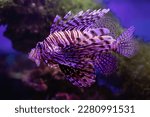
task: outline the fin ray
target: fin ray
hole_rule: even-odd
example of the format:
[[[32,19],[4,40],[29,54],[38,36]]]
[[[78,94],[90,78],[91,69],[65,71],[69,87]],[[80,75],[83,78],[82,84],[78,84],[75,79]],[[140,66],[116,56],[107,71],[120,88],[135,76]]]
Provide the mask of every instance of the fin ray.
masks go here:
[[[117,48],[117,52],[120,54],[125,56],[129,58],[135,55],[138,49],[138,45],[136,41],[133,39],[133,35],[135,28],[132,26],[129,28],[118,37],[115,43]]]
[[[112,17],[111,17],[107,15],[106,17],[106,15],[104,16],[97,21],[93,27],[98,28],[96,27],[107,28],[110,30],[110,34],[109,35],[113,37],[115,40],[119,35],[119,33],[121,33],[119,29],[120,29],[120,27],[116,20],[114,19],[113,21]]]
[[[88,87],[92,85],[95,81],[95,77],[96,77],[94,68],[92,64],[86,62],[82,63],[84,64],[84,67],[79,69],[77,68],[72,67],[63,65],[59,65],[60,67],[60,68],[65,75],[67,80],[69,81],[74,85],[80,87]]]
[[[95,67],[99,70],[100,70],[101,73],[105,75],[108,75],[116,71],[117,67],[117,61],[116,57],[111,54],[113,53],[102,53],[98,56],[97,57],[95,61]]]
[[[100,19],[102,17],[108,12],[109,12],[109,9],[102,9],[104,10],[98,9],[100,10],[93,10],[95,11],[88,10],[84,12],[82,11],[75,15],[73,16],[69,11],[65,16],[65,21],[59,17],[57,15],[56,17],[53,24],[52,24],[51,28],[50,33],[54,33],[56,31],[70,30],[74,29],[78,29],[83,31],[84,30],[89,28],[94,25],[96,21]],[[54,22],[56,21],[60,21],[58,23]]]

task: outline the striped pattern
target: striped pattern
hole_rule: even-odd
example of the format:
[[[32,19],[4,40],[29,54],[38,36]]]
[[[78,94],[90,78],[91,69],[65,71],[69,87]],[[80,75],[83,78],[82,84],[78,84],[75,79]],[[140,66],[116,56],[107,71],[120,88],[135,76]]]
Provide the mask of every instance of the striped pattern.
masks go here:
[[[50,31],[50,35],[42,42],[37,43],[36,48],[32,49],[29,54],[29,58],[37,63],[38,66],[42,62],[49,66],[59,65],[60,69],[65,73],[66,79],[70,81],[74,85],[80,87],[87,87],[92,85],[95,81],[95,68],[97,68],[102,74],[107,75],[113,72],[117,69],[117,61],[116,57],[112,55],[111,51],[117,52],[127,57],[130,57],[134,55],[136,49],[134,40],[131,39],[134,31],[134,27],[131,27],[118,37],[116,41],[116,37],[115,26],[111,21],[106,19],[108,18],[103,16],[108,13],[109,9],[102,9],[104,10],[99,9],[94,11],[88,10],[85,12],[82,11],[77,14],[73,16],[71,12],[68,12],[62,19],[58,14],[55,18]]]
[[[116,72],[117,66],[117,61],[116,57],[111,54],[113,53],[100,53],[95,60],[95,65],[98,70],[102,72],[101,73],[105,75],[109,75],[113,73],[115,70]]]
[[[28,58],[32,60],[39,59],[41,59],[41,56],[39,56],[40,54],[39,50],[38,52],[37,49],[36,50],[35,48],[31,50]]]
[[[95,81],[95,76],[96,78],[94,67],[92,64],[88,63],[80,63],[83,64],[84,67],[80,68],[80,69],[68,66],[60,65],[59,65],[61,70],[65,73],[66,77],[66,79],[72,83],[74,85],[80,87],[88,87],[92,85]]]
[[[109,35],[113,37],[115,39],[119,36],[121,32],[118,31],[119,28],[120,30],[120,26],[117,21],[110,16],[104,15],[106,16],[104,16],[97,21],[94,25],[93,27],[97,28],[98,27],[104,27],[109,29],[110,30],[110,34]]]
[[[136,54],[138,50],[138,48],[139,48],[137,43],[134,39],[133,41],[133,34],[135,30],[135,27],[132,26],[129,28],[118,37],[116,41],[116,45],[115,45],[117,48],[117,52],[129,58],[130,58]]]
[[[97,28],[95,29],[91,29],[87,31],[74,30],[68,31],[70,30],[66,31],[58,31],[57,33],[57,31],[52,34],[51,33],[45,41],[45,43],[49,43],[46,45],[49,45],[50,50],[51,50],[55,51],[54,47],[59,46],[57,47],[64,48],[69,45],[88,45],[94,43],[103,43],[103,40],[107,37],[102,37],[107,35],[109,34],[109,30],[105,28]]]
[[[61,18],[61,17],[57,15],[55,18],[51,27],[50,34],[51,34],[57,31],[72,30],[74,29],[78,30],[78,29],[82,31],[87,30],[92,27],[95,23],[97,21],[107,13],[109,12],[109,9],[100,9],[98,10],[93,10],[95,11],[89,10],[88,10],[85,12],[81,11],[77,14],[73,16],[71,12],[70,11],[63,17],[65,18]]]
[[[39,66],[42,59],[41,56],[41,50],[36,48],[33,48],[30,52],[28,58],[33,61],[38,65],[36,66]]]

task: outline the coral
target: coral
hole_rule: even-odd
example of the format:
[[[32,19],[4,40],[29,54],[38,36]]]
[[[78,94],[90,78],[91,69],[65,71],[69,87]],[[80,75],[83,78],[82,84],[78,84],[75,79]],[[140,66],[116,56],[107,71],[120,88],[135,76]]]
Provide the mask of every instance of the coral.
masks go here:
[[[150,60],[149,62],[150,55],[149,51],[150,47],[150,45],[148,42],[147,44],[141,41],[139,41],[139,50],[137,54],[137,55],[130,59],[125,58],[121,58],[120,63],[120,67],[117,75],[121,78],[124,79],[123,89],[126,96],[125,98],[134,99],[150,99],[150,70],[149,72],[150,66]]]
[[[45,67],[39,67],[41,68],[34,69],[29,71],[27,70],[22,73],[21,74],[21,79],[27,86],[31,87],[37,91],[46,91],[48,90],[48,86],[52,84],[49,84],[49,82],[51,79],[58,80],[64,80],[64,75],[60,70],[58,67],[53,68]]]
[[[36,67],[34,63],[33,65],[24,55],[15,55],[11,54],[7,55],[1,55],[0,58],[1,61],[0,66],[1,71],[2,69],[1,75],[7,82],[7,79],[12,79],[10,83],[6,83],[9,88],[8,84],[14,87],[17,87],[21,85],[22,88],[15,88],[14,92],[20,92],[20,93],[16,95],[15,99],[109,99],[114,98],[112,92],[107,88],[103,86],[101,87],[97,85],[96,84],[91,87],[87,88],[81,88],[75,87],[68,81],[64,80],[64,75],[60,70],[59,68],[51,68],[42,66],[38,67]],[[12,99],[11,93],[10,95],[11,97],[7,97],[8,99]],[[13,89],[9,89],[8,93],[9,92]],[[29,93],[32,92],[31,94]],[[28,95],[27,97],[25,96]]]
[[[37,42],[42,40],[46,38],[49,34],[50,28],[50,26],[55,16],[58,14],[61,16],[64,16],[66,12],[70,11],[70,10],[74,12],[79,10],[82,9],[94,8],[98,8],[99,5],[98,5],[90,0],[81,0],[83,1],[77,0],[1,0],[0,3],[0,25],[7,25],[7,28],[5,32],[5,36],[12,40],[13,46],[16,49],[23,52],[29,52],[31,48],[33,48]]]
[[[79,88],[72,86],[72,84],[65,80],[64,79],[63,73],[61,72],[59,68],[51,68],[40,66],[42,67],[37,67],[23,55],[12,55],[14,54],[6,55],[1,55],[0,58],[0,73],[3,78],[7,79],[15,79],[22,82],[22,88],[17,89],[15,90],[20,93],[15,95],[19,95],[14,98],[17,99],[150,99],[150,80],[149,73],[150,75],[149,66],[149,59],[150,55],[148,49],[149,51],[150,47],[149,44],[147,44],[140,42],[140,49],[138,53],[134,58],[130,59],[120,57],[120,63],[119,67],[118,72],[114,74],[109,77],[104,77],[98,74],[97,75],[97,79],[95,84],[88,88]],[[11,87],[9,85],[15,85],[12,87],[16,87],[21,85],[13,83],[15,82],[11,80],[11,81],[8,85],[8,81],[7,83],[7,87]],[[30,89],[30,91],[26,90],[24,92],[24,88]],[[27,95],[28,93],[28,97],[27,97],[23,95]],[[7,89],[8,92],[10,92],[9,90]],[[12,99],[11,97],[8,99]],[[31,94],[29,93],[32,92]]]

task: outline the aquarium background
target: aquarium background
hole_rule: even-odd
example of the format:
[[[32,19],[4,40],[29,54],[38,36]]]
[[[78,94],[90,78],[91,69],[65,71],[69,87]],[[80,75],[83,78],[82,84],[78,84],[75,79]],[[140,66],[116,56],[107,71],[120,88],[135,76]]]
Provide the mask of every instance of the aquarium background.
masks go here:
[[[149,46],[150,36],[149,32],[150,30],[150,1],[148,0],[81,0],[0,0],[0,99],[59,99],[104,99],[150,99],[150,44]],[[131,59],[129,59],[119,56],[119,68],[117,72],[108,77],[104,76],[98,72],[97,73],[96,83],[88,88],[80,88],[73,86],[67,81],[64,79],[64,75],[59,68],[52,68],[50,69],[44,66],[38,67],[33,62],[28,59],[28,52],[34,47],[37,42],[42,40],[49,35],[50,26],[56,14],[64,16],[66,12],[70,10],[76,13],[81,10],[92,9],[97,9],[99,8],[110,8],[112,12],[108,15],[110,15],[115,23],[120,27],[115,31],[119,32],[128,27],[134,25],[136,29],[135,33],[135,37],[139,44],[139,51],[137,55]]]

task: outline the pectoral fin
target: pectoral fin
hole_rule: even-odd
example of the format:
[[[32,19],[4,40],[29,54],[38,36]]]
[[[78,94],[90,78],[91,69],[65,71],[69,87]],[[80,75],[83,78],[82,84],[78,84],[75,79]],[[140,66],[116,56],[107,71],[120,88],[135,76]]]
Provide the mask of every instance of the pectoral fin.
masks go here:
[[[105,75],[108,75],[116,71],[117,69],[117,60],[115,56],[114,56],[110,53],[102,53],[99,55],[97,55],[95,62],[95,67],[99,70],[100,70],[101,73]]]
[[[60,68],[65,75],[67,80],[68,80],[74,85],[80,87],[88,87],[92,85],[95,81],[95,77],[96,77],[94,68],[92,64],[88,63],[87,62],[84,66],[84,68],[78,69],[80,68],[75,68],[68,66],[63,65],[59,65],[60,67]]]

